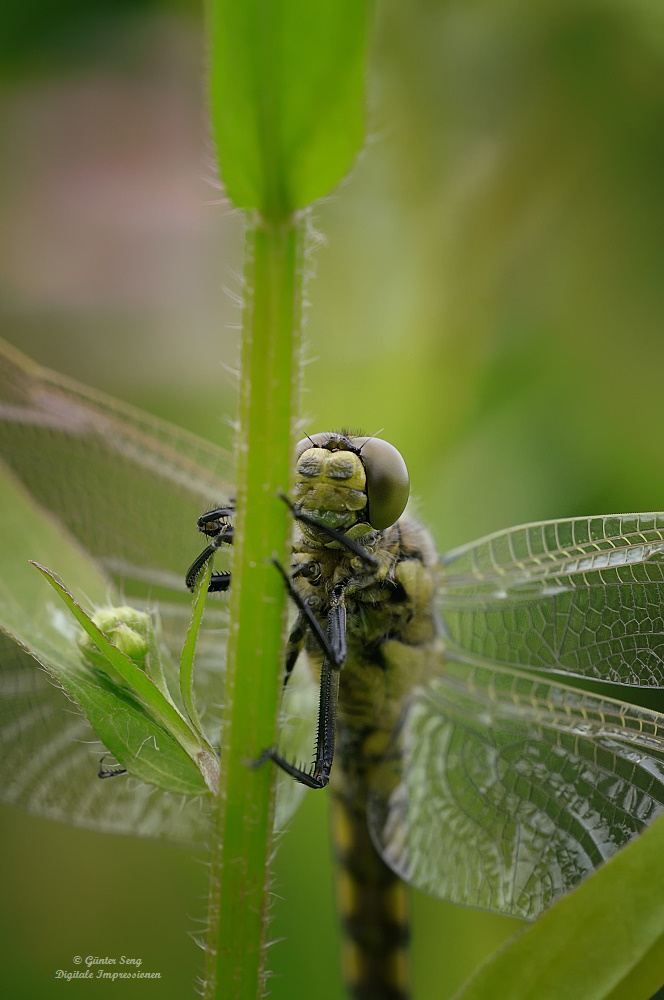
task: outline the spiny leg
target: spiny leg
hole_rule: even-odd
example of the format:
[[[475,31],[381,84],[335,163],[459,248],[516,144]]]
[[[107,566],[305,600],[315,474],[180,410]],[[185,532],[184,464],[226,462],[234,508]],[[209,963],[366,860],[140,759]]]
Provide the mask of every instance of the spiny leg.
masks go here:
[[[262,753],[255,766],[259,766],[270,759],[293,778],[311,788],[324,788],[328,783],[334,756],[340,670],[346,658],[346,612],[343,583],[333,588],[331,605],[328,612],[326,634],[316,620],[317,631],[313,633],[320,643],[324,654],[321,672],[318,721],[314,763],[309,771],[290,763],[272,747]],[[297,594],[294,599],[304,614],[304,607],[312,614],[311,610]],[[290,593],[295,593],[282,567],[278,566],[285,578]]]
[[[223,544],[229,541],[224,538],[215,538],[199,555],[188,569],[185,579],[188,589],[193,591],[200,574],[214,554]],[[208,587],[208,592],[221,592],[229,589],[231,581],[231,573],[226,571],[216,571],[212,573]]]
[[[328,783],[334,756],[339,680],[340,670],[347,658],[345,583],[337,584],[333,589],[324,632],[313,611],[296,590],[289,575],[276,558],[274,563],[283,578],[290,597],[300,612],[298,620],[289,638],[285,678],[286,683],[294,666],[303,641],[305,629],[309,627],[323,654],[319,698],[319,710],[314,763],[309,772],[290,763],[273,748],[264,750],[254,766],[259,766],[269,759],[292,777],[311,788],[324,788]],[[377,559],[355,541],[304,513],[285,496],[280,494],[296,519],[320,529],[373,567],[377,565]]]
[[[295,589],[287,572],[278,560],[274,559],[273,563],[282,576],[290,597],[298,609],[301,615],[306,621],[324,656],[333,663],[339,666],[343,663],[346,657],[345,640],[345,631],[342,642],[342,655],[340,660],[338,651],[339,641],[337,643],[337,651],[333,646],[328,635],[321,627],[310,606],[306,603]],[[328,632],[329,630],[329,615],[328,617]]]
[[[227,523],[226,518],[234,516],[235,512],[235,507],[233,503],[224,507],[215,508],[203,514],[198,518],[197,523],[198,530],[212,538],[224,532],[225,529],[231,529],[230,533],[232,536],[232,525]]]
[[[217,550],[224,544],[232,544],[234,537],[234,527],[224,519],[235,514],[235,508],[232,504],[225,507],[216,508],[198,517],[197,526],[201,532],[211,538],[209,545],[201,552],[188,569],[185,579],[188,589],[194,590],[199,575]],[[208,588],[208,592],[223,592],[229,589],[231,581],[231,575],[228,571],[212,572]]]
[[[318,723],[315,760],[309,772],[289,762],[273,748],[265,749],[253,767],[261,766],[269,759],[297,781],[313,789],[324,788],[328,783],[334,756],[336,720],[340,669],[324,659],[321,671]]]

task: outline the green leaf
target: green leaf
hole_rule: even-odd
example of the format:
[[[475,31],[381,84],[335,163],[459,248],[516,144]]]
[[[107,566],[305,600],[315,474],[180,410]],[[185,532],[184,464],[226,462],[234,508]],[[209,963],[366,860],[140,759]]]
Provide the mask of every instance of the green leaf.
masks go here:
[[[53,591],[28,562],[28,554],[47,562],[72,579],[89,600],[108,606],[111,587],[96,565],[56,522],[41,510],[4,466],[0,465],[0,522],[2,530],[3,573],[0,582],[0,628],[38,661],[52,678],[85,713],[97,734],[107,747],[133,774],[166,790],[188,795],[199,795],[208,791],[201,771],[173,735],[165,730],[130,693],[91,670],[77,642],[77,627],[59,602],[54,600]],[[148,678],[132,664],[133,669],[155,690]]]
[[[209,744],[195,733],[173,705],[156,686],[147,674],[113,643],[77,603],[58,578],[37,563],[32,563],[45,577],[106,659],[108,671],[112,680],[126,688],[125,692],[132,700],[137,699],[149,718],[173,738],[191,759],[201,766],[204,773],[213,778],[211,790],[216,790],[216,779],[217,769],[213,751]],[[135,774],[135,755],[131,756],[128,766]],[[120,755],[119,760],[125,764],[125,757]]]
[[[315,4],[292,0],[211,0],[209,16],[210,58],[210,97],[212,128],[227,194],[237,207],[258,209],[265,217],[280,218],[328,193],[346,174],[363,142],[365,61],[371,6],[370,0],[316,0]]]
[[[87,678],[72,669],[69,663],[64,671],[62,663],[52,662],[48,665],[50,674],[57,676],[64,689],[84,711],[94,730],[113,756],[135,776],[164,790],[188,796],[196,796],[209,792],[202,773],[174,736],[155,722],[141,704],[132,698],[130,693],[109,683],[107,687],[98,676]]]
[[[562,899],[485,964],[454,1000],[490,1000],[509,995],[510,1000],[617,1000],[648,1000],[664,980],[664,817],[661,817],[636,840],[621,851],[571,893]]]

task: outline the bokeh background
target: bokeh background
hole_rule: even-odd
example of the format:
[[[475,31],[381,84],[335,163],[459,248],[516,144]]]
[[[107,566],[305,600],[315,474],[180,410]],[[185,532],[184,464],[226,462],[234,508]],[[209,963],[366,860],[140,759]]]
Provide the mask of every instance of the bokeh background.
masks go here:
[[[369,81],[369,140],[349,179],[314,212],[318,236],[311,256],[304,407],[308,431],[348,426],[382,432],[404,452],[410,468],[417,509],[444,549],[518,521],[664,507],[664,8],[652,0],[413,0],[380,2]],[[203,29],[200,5],[189,0],[23,0],[0,9],[0,311],[2,335],[38,360],[227,445],[232,443],[243,221],[228,207],[218,186],[205,122]],[[71,830],[3,807],[0,818],[0,973],[5,996],[50,998],[67,989],[94,998],[109,991],[168,1000],[189,996],[202,959],[193,940],[205,915],[205,859],[166,846]],[[310,794],[281,843],[276,860],[271,992],[273,998],[342,998],[324,796]],[[519,922],[446,905],[413,893],[415,983],[419,1000],[446,1000]],[[161,981],[107,985],[56,982],[54,972],[89,954],[137,956]]]

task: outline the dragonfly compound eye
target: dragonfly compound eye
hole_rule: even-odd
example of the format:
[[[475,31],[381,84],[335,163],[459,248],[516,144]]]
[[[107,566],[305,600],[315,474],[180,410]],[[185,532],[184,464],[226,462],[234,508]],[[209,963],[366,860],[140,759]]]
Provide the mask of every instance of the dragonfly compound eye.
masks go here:
[[[348,437],[343,433],[323,432],[308,436],[297,443],[296,454],[298,459],[307,451],[311,450],[309,475],[316,475],[320,472],[315,455],[316,448],[337,452],[350,451],[359,455],[364,467],[366,478],[366,493],[368,500],[368,519],[372,527],[379,530],[386,529],[396,522],[404,511],[409,495],[409,477],[405,461],[397,449],[387,441],[372,437]]]
[[[374,529],[386,529],[396,522],[404,511],[409,495],[409,476],[405,462],[399,451],[387,441],[376,438],[362,438],[356,437],[349,440],[357,447],[365,467],[367,483],[367,493],[369,504],[369,521]]]

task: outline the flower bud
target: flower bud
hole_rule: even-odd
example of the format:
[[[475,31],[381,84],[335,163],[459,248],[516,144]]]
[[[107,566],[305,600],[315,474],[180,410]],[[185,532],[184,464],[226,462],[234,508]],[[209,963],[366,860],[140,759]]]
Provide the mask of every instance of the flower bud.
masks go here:
[[[149,631],[151,624],[149,615],[128,606],[100,609],[91,617],[94,623],[110,640],[114,645],[124,653],[140,668],[144,669],[149,646]],[[86,659],[94,666],[104,669],[108,669],[108,662],[87,633],[83,632],[77,637],[78,644]]]

